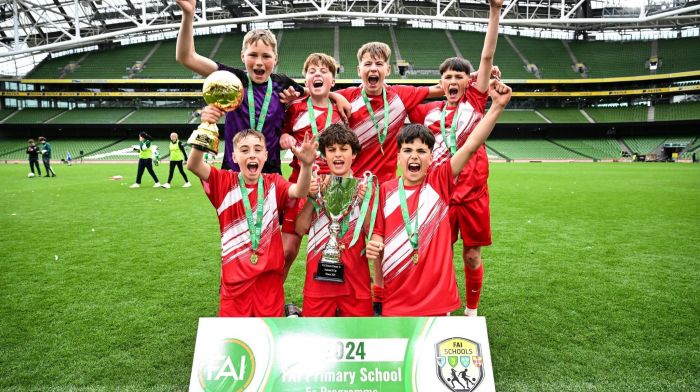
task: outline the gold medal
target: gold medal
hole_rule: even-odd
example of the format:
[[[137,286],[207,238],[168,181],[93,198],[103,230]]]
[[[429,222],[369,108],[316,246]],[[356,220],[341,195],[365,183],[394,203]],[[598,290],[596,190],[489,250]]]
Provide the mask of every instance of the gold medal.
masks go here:
[[[250,258],[250,262],[253,264],[257,264],[258,260],[258,255],[254,253],[253,253]]]
[[[414,252],[412,257],[413,263],[413,264],[417,264],[419,259],[419,256],[417,252]]]

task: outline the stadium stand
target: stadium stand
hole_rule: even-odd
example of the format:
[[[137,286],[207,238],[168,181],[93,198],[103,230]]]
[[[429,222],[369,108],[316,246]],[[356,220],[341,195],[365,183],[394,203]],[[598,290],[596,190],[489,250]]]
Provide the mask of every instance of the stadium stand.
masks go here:
[[[588,123],[588,120],[581,114],[579,109],[575,108],[540,108],[536,110],[538,110],[541,114],[554,123]]]
[[[498,65],[501,70],[504,79],[536,79],[535,75],[527,71],[523,61],[512,48],[503,35],[499,35],[496,52],[494,58],[494,64]],[[474,67],[478,69],[480,55],[480,51],[483,45],[483,35],[475,33],[476,36],[481,37],[476,46],[479,50],[479,54],[477,55]]]
[[[244,67],[241,60],[241,56],[240,56],[244,34],[238,33],[228,33],[223,36],[221,44],[212,59],[223,64],[238,68],[242,68]],[[197,47],[195,47],[198,53],[202,55],[206,55]]]
[[[414,71],[420,71],[420,73],[408,76],[411,78],[423,78],[432,77],[434,78],[439,76],[439,66],[444,59],[457,56],[449,41],[444,30],[429,30],[405,28],[394,28],[398,45],[403,59],[410,63]]]
[[[128,108],[88,108],[86,109],[75,109],[67,111],[56,117],[50,120],[46,121],[46,123],[57,124],[116,124],[134,109]]]
[[[648,106],[632,106],[630,107],[605,107],[587,108],[583,110],[597,123],[612,123],[635,122],[644,122],[648,121]]]
[[[661,66],[657,72],[658,73],[681,72],[679,71],[697,70],[700,66],[700,50],[696,50],[700,47],[700,38],[693,38],[671,39],[658,40],[658,56],[661,61]]]
[[[572,62],[565,50],[561,40],[545,39],[541,39],[537,40],[523,37],[511,36],[510,39],[514,43],[529,62],[536,64],[543,78],[576,78],[580,76],[572,70]],[[497,56],[494,63],[499,64]],[[497,55],[500,54],[497,48]]]
[[[665,142],[665,138],[655,137],[625,137],[624,142],[629,146],[633,153],[644,154],[649,154],[653,152]]]
[[[14,108],[11,108],[7,109],[0,109],[0,123],[10,115],[16,111]]]
[[[508,124],[515,123],[520,123],[537,124],[546,122],[543,118],[536,114],[534,110],[505,110],[500,117],[498,121],[500,123],[504,123]]]
[[[488,147],[502,155],[514,160],[591,160],[587,157],[576,153],[544,139],[527,139],[523,140],[517,139],[490,139],[487,143]]]
[[[133,78],[163,78],[166,74],[168,78],[193,78],[193,72],[175,61],[176,44],[176,40],[168,40],[161,43],[152,44],[151,50],[155,49],[146,62],[142,71],[133,75]],[[195,46],[199,52],[200,49]]]
[[[603,139],[557,139],[553,141],[560,145],[583,155],[591,157],[598,160],[605,160],[618,158],[622,156],[622,149],[618,142],[614,139],[609,138]]]
[[[72,63],[76,63],[89,53],[77,53],[69,55],[53,58],[49,56],[30,72],[28,77],[33,78],[59,78],[62,74],[65,67]],[[72,77],[72,75],[68,75],[68,77]]]
[[[185,124],[190,122],[192,118],[192,114],[193,110],[190,108],[141,108],[129,114],[121,123],[128,124]]]
[[[687,103],[665,104],[655,106],[655,121],[668,121],[687,120],[700,119],[700,102],[691,102]]]
[[[384,27],[365,27],[361,28],[339,28],[340,42],[340,61],[344,71],[338,75],[338,78],[353,79],[358,79],[357,70],[358,61],[357,60],[357,51],[363,44],[372,41],[377,41],[387,43],[392,49],[392,56],[391,61],[392,65],[396,63],[396,57],[393,51],[392,39],[388,28]],[[392,77],[396,77],[396,69],[392,68]]]
[[[278,61],[277,72],[282,73],[295,78],[303,78],[303,63],[310,53],[321,52],[333,56],[334,52],[334,29],[330,28],[314,28],[312,29],[304,29],[284,30],[282,34],[278,31],[274,32],[278,39],[280,56]],[[280,35],[283,38],[279,40]]]
[[[650,57],[651,49],[650,42],[594,42],[570,41],[569,45],[579,61],[585,64],[588,68],[588,76],[594,78],[645,75],[650,73],[645,67],[645,62]]]
[[[67,109],[52,109],[30,108],[26,108],[19,111],[11,117],[2,122],[5,124],[39,124],[44,123],[62,113]]]

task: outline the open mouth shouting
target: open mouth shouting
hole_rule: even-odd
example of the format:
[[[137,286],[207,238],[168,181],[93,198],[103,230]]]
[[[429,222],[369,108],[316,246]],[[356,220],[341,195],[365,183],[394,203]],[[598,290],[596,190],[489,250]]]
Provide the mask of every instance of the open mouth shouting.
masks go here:
[[[259,169],[260,169],[259,164],[256,162],[250,162],[246,164],[246,166],[247,170],[251,173],[249,174],[257,174]]]
[[[314,81],[313,79],[312,86],[315,88],[319,88],[323,87],[324,83],[322,79],[315,79]]]
[[[345,164],[345,161],[341,159],[336,159],[332,161],[333,166],[336,171],[339,171],[343,169]]]
[[[258,68],[260,69],[254,69],[253,72],[257,77],[263,77],[265,74],[265,69],[264,69]]]
[[[368,84],[369,82],[370,86],[375,87],[378,85],[380,79],[379,76],[373,75],[368,77]]]
[[[449,101],[455,101],[459,99],[459,88],[455,86],[453,87],[449,87],[447,97]]]
[[[421,168],[421,164],[419,163],[409,163],[407,166],[408,171],[412,173],[416,173],[420,172]]]

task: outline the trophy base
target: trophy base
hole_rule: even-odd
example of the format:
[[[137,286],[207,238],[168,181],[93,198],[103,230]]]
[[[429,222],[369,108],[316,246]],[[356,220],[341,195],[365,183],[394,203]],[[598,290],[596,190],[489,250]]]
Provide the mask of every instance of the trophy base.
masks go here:
[[[218,147],[219,143],[218,132],[216,124],[202,123],[198,129],[194,131],[186,143],[192,146],[192,147],[202,151],[218,154]]]
[[[314,275],[314,279],[318,281],[322,281],[338,283],[344,283],[344,264],[336,262],[331,263],[322,261],[318,263],[317,271]]]

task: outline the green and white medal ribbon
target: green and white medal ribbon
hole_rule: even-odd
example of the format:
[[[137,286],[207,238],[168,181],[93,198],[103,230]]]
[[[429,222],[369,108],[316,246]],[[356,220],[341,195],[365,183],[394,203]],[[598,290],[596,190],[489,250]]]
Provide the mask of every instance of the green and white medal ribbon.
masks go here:
[[[243,202],[250,235],[253,252],[249,261],[253,264],[256,264],[258,260],[258,256],[256,252],[260,241],[263,217],[264,209],[264,196],[263,179],[261,175],[258,179],[257,195],[256,217],[254,220],[252,210],[248,195],[248,194],[243,175],[239,173],[238,177],[242,200]]]
[[[411,227],[410,217],[407,205],[406,194],[403,182],[403,178],[399,176],[398,183],[399,196],[402,214],[409,242],[414,250],[412,258],[414,264],[418,264],[418,245],[419,213],[418,209],[420,205],[418,199],[418,207],[416,211],[416,217],[412,230]],[[418,197],[420,197],[420,188],[418,189],[419,194]]]
[[[256,126],[255,111],[255,104],[253,88],[253,84],[251,80],[249,75],[247,75],[248,83],[248,89],[247,94],[249,111],[250,125],[251,129],[254,129],[260,132],[262,132],[268,109],[272,95],[273,88],[271,78],[268,78],[266,93],[264,99],[259,117]]]
[[[366,191],[361,205],[360,212],[355,228],[351,242],[349,247],[353,247],[359,238],[364,222],[372,195],[373,181],[375,176],[367,172]],[[370,217],[370,229],[368,237],[368,241],[371,236],[376,217],[378,201],[378,185],[375,189],[375,197]]]
[[[307,111],[309,115],[310,121],[310,125],[314,136],[318,141],[318,129],[316,121],[315,113],[311,97],[307,98]],[[332,119],[333,111],[332,104],[329,98],[328,103],[327,116],[324,128],[324,130],[330,126]]]
[[[389,122],[389,105],[386,94],[386,89],[382,86],[382,96],[384,103],[384,127],[383,132],[379,127],[373,109],[369,100],[367,96],[364,88],[362,88],[361,93],[363,100],[372,120],[378,136],[380,147],[382,154],[384,154],[383,149],[383,143],[386,137],[388,132]]]
[[[452,156],[456,153],[457,149],[456,135],[455,131],[457,123],[457,113],[458,107],[455,108],[455,113],[454,113],[451,127],[449,131],[449,144],[446,135],[445,122],[447,110],[447,104],[446,104],[442,111],[440,122],[441,133],[442,135],[443,141],[448,148],[450,152],[450,156]]]

